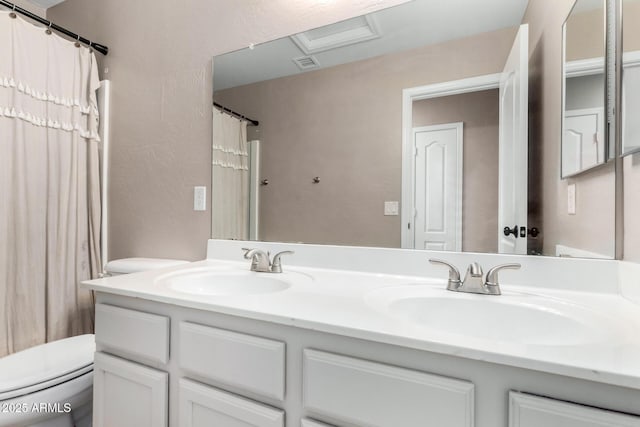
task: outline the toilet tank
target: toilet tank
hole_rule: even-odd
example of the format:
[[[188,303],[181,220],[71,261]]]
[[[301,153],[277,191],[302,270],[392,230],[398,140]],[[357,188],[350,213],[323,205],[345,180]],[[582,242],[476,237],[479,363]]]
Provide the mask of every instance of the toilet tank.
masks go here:
[[[189,261],[170,259],[148,258],[127,258],[125,259],[114,260],[108,262],[105,267],[105,273],[110,276],[114,276],[119,275],[139,272],[187,264]]]

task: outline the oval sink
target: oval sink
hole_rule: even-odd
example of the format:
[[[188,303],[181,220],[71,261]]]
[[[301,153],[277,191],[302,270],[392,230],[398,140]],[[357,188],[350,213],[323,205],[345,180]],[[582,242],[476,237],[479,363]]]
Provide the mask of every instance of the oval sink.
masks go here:
[[[264,294],[283,291],[300,282],[307,282],[311,280],[307,275],[289,272],[276,274],[268,273],[257,273],[246,270],[230,269],[202,268],[173,273],[159,278],[155,281],[158,285],[165,286],[177,292],[195,295],[212,296],[230,296]]]
[[[375,308],[384,311],[392,317],[445,334],[461,335],[476,339],[534,345],[574,345],[587,344],[607,340],[610,335],[609,319],[579,305],[566,301],[529,294],[519,293],[510,293],[499,296],[492,296],[458,293],[418,285],[384,289],[371,293],[367,298],[367,302]]]

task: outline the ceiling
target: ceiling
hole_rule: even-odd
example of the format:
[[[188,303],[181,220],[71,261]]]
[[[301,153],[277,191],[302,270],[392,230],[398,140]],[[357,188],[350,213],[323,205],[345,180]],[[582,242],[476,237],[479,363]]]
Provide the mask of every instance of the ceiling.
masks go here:
[[[56,5],[63,2],[65,0],[27,0],[31,3],[41,8],[47,9]]]
[[[342,47],[338,42],[334,48],[323,48],[311,53],[301,45],[300,40],[312,41],[316,38],[333,34],[333,40],[339,40],[351,30],[352,35],[361,34],[369,29],[355,28],[366,20],[349,20],[318,29],[254,46],[219,56],[214,58],[214,89],[218,90],[332,66],[423,46],[471,36],[477,34],[520,25],[529,0],[414,0],[407,3],[366,15],[379,37],[363,37],[364,41],[356,42]],[[318,67],[302,71],[293,59],[311,56],[318,62]]]

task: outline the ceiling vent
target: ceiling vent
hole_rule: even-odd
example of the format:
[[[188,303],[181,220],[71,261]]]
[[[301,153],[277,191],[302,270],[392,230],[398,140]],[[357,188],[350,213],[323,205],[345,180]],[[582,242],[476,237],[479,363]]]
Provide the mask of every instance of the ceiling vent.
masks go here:
[[[317,60],[314,56],[303,56],[301,57],[293,58],[293,62],[302,70],[306,70],[316,68],[320,67],[319,66],[319,64]]]
[[[370,15],[365,15],[311,30],[291,36],[291,38],[294,42],[305,54],[309,55],[346,46],[381,37],[380,33],[376,24],[374,17]]]

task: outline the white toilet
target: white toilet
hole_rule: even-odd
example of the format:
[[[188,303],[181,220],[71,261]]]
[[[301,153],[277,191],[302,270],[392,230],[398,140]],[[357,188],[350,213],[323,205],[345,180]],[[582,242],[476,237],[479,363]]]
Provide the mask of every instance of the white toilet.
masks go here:
[[[88,334],[60,340],[27,349],[0,359],[0,427],[91,427],[92,411],[93,359],[95,348],[94,335]],[[184,264],[186,261],[162,259],[130,258],[109,262],[104,269],[110,275],[119,275]]]

